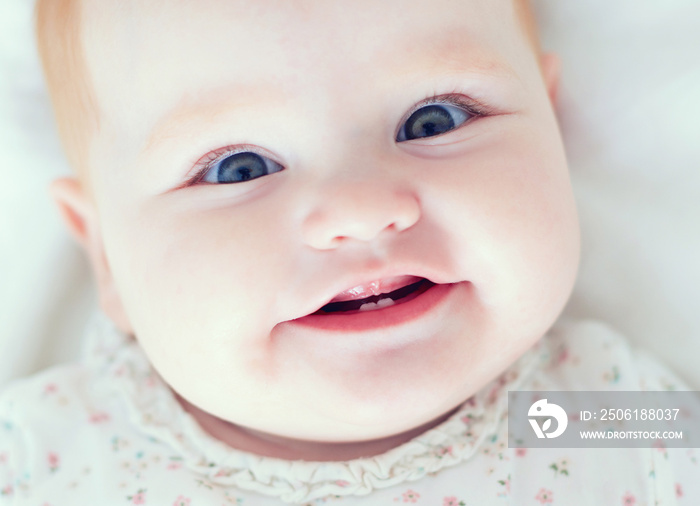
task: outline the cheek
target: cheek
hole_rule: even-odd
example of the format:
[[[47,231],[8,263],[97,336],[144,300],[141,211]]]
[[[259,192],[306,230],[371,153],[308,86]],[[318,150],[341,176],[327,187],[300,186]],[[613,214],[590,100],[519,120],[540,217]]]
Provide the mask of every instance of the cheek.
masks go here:
[[[557,136],[518,135],[504,142],[502,138],[482,141],[479,146],[463,156],[442,165],[432,174],[433,184],[427,203],[439,214],[435,221],[444,224],[451,240],[451,246],[463,276],[473,282],[486,307],[505,308],[514,313],[542,315],[546,320],[555,317],[567,300],[574,281],[578,263],[579,233],[574,200],[564,154]]]
[[[243,206],[219,201],[216,205],[198,206],[203,201],[182,196],[160,196],[147,204],[136,207],[137,211],[131,216],[122,215],[110,225],[110,263],[129,318],[138,336],[150,336],[171,347],[173,334],[183,338],[177,342],[194,353],[225,342],[234,336],[241,341],[259,339],[266,336],[274,325],[275,311],[269,295],[275,293],[290,267],[280,253],[289,235],[279,217],[285,215],[273,204],[259,205],[255,200]]]

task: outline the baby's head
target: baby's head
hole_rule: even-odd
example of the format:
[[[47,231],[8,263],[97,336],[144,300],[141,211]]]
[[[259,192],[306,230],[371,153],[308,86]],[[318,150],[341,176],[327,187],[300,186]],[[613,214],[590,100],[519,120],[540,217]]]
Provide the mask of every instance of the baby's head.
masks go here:
[[[505,369],[549,329],[569,297],[578,264],[579,231],[565,157],[551,101],[557,84],[553,59],[539,56],[524,3],[504,0],[369,1],[181,0],[166,2],[41,0],[38,29],[49,36],[43,56],[66,145],[80,177],[56,182],[53,192],[72,230],[85,247],[94,267],[104,310],[124,330],[135,335],[158,372],[184,399],[223,420],[276,436],[317,441],[360,441],[390,436],[426,424],[452,409]]]

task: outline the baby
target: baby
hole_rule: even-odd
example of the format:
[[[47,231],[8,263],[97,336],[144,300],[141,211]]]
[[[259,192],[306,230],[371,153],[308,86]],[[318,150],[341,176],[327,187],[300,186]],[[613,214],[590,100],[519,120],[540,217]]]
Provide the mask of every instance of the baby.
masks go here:
[[[51,191],[67,224],[92,261],[103,313],[90,329],[84,363],[60,367],[14,385],[2,397],[0,436],[0,504],[297,504],[503,504],[674,504],[677,497],[700,501],[699,468],[692,451],[637,449],[509,449],[505,416],[508,390],[661,389],[678,380],[651,361],[635,356],[612,332],[594,323],[555,323],[571,293],[579,261],[579,229],[565,155],[553,108],[558,80],[557,58],[540,52],[529,7],[522,0],[346,1],[205,0],[194,2],[39,0],[37,13],[40,48],[61,134],[76,176],[55,181]]]

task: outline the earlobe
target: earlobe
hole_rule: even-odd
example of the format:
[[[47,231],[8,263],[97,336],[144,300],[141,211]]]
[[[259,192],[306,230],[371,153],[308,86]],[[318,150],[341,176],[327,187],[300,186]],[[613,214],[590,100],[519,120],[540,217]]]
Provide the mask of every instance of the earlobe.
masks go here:
[[[561,61],[558,55],[553,53],[545,53],[540,58],[540,63],[543,77],[551,103],[556,108],[561,71]]]
[[[107,259],[105,255],[102,236],[96,209],[80,181],[72,176],[55,180],[50,187],[50,193],[68,230],[85,251],[91,264],[97,285],[101,308],[120,330],[127,333],[132,333],[132,329],[123,307],[120,296],[117,291]]]

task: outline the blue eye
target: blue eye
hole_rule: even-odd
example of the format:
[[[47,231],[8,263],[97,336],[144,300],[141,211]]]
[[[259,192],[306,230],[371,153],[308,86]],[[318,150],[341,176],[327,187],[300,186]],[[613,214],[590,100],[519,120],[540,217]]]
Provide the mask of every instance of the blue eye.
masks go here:
[[[433,103],[420,108],[411,114],[399,130],[396,139],[397,142],[402,142],[417,139],[437,136],[457,128],[476,115],[461,107],[454,105],[442,103]]]
[[[268,158],[252,152],[238,152],[225,157],[219,160],[210,167],[202,177],[200,181],[219,184],[227,184],[244,182],[255,179],[274,173],[282,171],[284,167]]]

